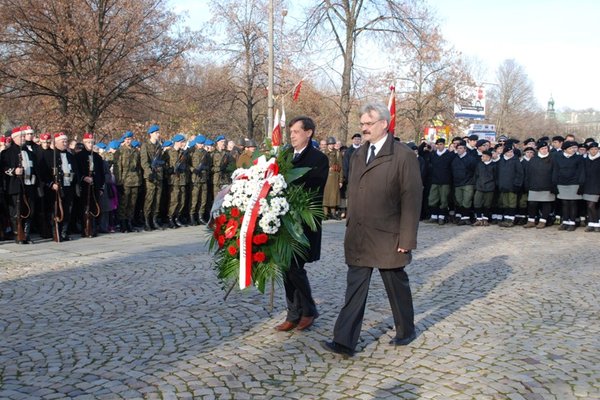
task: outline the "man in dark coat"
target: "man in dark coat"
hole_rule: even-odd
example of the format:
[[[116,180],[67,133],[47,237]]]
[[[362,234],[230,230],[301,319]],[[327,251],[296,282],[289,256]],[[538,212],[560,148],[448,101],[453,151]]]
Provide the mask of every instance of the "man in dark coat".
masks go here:
[[[313,231],[306,225],[302,227],[310,245],[307,259],[293,258],[284,278],[284,285],[286,294],[287,310],[286,320],[275,328],[279,331],[288,331],[294,328],[304,330],[311,326],[318,315],[315,302],[312,296],[310,285],[304,266],[305,264],[319,260],[320,256],[322,230],[319,222],[317,231]],[[301,116],[293,119],[289,122],[290,140],[294,154],[292,163],[295,168],[309,167],[310,171],[292,183],[296,185],[301,185],[307,190],[318,190],[321,202],[329,170],[328,157],[311,145],[311,141],[316,129],[315,124],[310,117]]]
[[[98,153],[93,151],[94,141],[94,137],[92,133],[85,133],[83,139],[84,149],[75,155],[80,174],[81,184],[82,216],[81,214],[82,228],[82,237],[92,237],[97,236],[97,226],[96,219],[100,214],[100,198],[103,194],[105,179],[104,162],[102,158]],[[85,225],[86,218],[91,218],[91,228],[90,232],[86,232]]]
[[[390,120],[389,110],[383,103],[369,103],[361,108],[360,121],[366,143],[352,156],[348,189],[349,203],[344,247],[345,251],[345,260],[348,265],[345,302],[335,323],[333,341],[322,341],[323,349],[346,356],[352,356],[359,339],[371,276],[374,268],[379,268],[392,310],[397,335],[389,344],[406,345],[415,339],[414,314],[409,280],[404,268],[412,259],[411,250],[416,248],[416,242],[423,188],[419,171],[419,163],[413,152],[404,144],[397,142],[387,132]]]

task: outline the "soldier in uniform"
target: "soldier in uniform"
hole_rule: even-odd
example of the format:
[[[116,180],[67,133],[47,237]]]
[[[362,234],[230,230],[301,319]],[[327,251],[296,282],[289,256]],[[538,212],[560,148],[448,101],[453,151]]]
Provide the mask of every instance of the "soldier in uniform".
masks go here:
[[[31,224],[35,211],[36,198],[38,197],[38,187],[41,191],[42,182],[40,178],[40,174],[39,161],[34,152],[26,146],[26,134],[32,135],[33,131],[30,126],[21,126],[12,130],[11,138],[12,136],[13,144],[8,149],[2,152],[2,173],[6,175],[6,191],[8,195],[9,214],[11,220],[16,243],[21,244],[28,244],[33,243],[30,236],[31,228]],[[22,232],[25,236],[19,240],[18,235],[17,222],[20,218]]]
[[[230,173],[230,169],[233,164],[233,161],[225,147],[226,142],[224,135],[220,135],[215,138],[216,147],[212,155],[212,167],[213,189],[213,198],[217,196],[218,192],[227,184],[231,183]]]
[[[157,229],[161,227],[158,218],[160,211],[160,201],[162,193],[162,188],[165,160],[162,145],[160,142],[160,129],[158,125],[153,125],[148,128],[149,140],[142,145],[140,155],[146,194],[145,196],[144,209],[145,223],[144,230]]]
[[[75,186],[80,177],[78,166],[74,156],[68,151],[67,136],[61,132],[54,135],[54,151],[45,153],[45,164],[52,170],[52,178],[48,180],[48,185],[54,195],[50,198],[53,205],[58,195],[61,205],[62,215],[57,215],[54,213],[53,217],[61,219],[58,226],[59,236],[55,241],[67,241],[72,240],[68,234],[68,228],[71,216],[73,201],[75,194]]]
[[[188,152],[183,148],[185,144],[185,137],[181,134],[177,134],[172,138],[173,146],[166,151],[165,163],[169,190],[169,203],[168,212],[169,220],[168,224],[169,228],[175,228],[185,226],[180,218],[185,202],[185,190],[188,179]]]
[[[337,210],[340,200],[340,189],[343,183],[342,168],[342,158],[339,151],[335,149],[336,139],[330,136],[327,140],[327,145],[324,154],[328,157],[329,163],[329,172],[324,192],[323,203],[323,207],[325,218],[329,218],[338,220],[342,219],[337,214]]]
[[[236,166],[239,168],[248,168],[252,165],[255,152],[257,148],[256,142],[252,139],[246,139],[244,146],[244,151],[239,157],[236,162]]]
[[[127,131],[124,135],[124,141],[116,157],[113,171],[114,173],[117,186],[122,194],[120,199],[117,213],[120,224],[121,232],[132,232],[136,230],[133,227],[133,220],[136,205],[142,180],[142,174],[140,154],[133,146],[133,132]]]
[[[202,135],[198,135],[194,141],[195,151],[191,154],[189,169],[190,167],[192,185],[190,207],[190,221],[193,226],[200,224],[206,224],[207,222],[204,218],[206,211],[208,200],[208,187],[209,175],[211,168],[211,158],[205,147],[206,138]]]
[[[89,232],[91,237],[97,236],[97,223],[96,219],[100,216],[100,199],[104,192],[105,176],[104,165],[104,161],[98,153],[93,151],[94,141],[94,136],[90,133],[85,133],[83,139],[84,149],[75,155],[79,170],[81,174],[81,182],[82,218],[83,228],[85,228],[85,223],[86,213],[91,213],[92,231]],[[82,229],[82,237],[86,237],[85,229]]]

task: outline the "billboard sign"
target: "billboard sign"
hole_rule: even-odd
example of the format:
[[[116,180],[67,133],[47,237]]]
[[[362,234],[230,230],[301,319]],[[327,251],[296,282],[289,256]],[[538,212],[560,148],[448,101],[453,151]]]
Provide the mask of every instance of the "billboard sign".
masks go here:
[[[475,119],[485,119],[485,88],[482,86],[472,86],[462,85],[457,88],[457,99],[454,108],[454,114],[456,118]]]

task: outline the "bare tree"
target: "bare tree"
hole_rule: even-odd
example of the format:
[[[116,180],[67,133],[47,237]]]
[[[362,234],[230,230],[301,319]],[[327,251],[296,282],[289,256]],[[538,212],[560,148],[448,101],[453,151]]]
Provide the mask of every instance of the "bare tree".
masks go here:
[[[309,10],[305,25],[307,33],[306,44],[316,46],[320,49],[336,53],[342,60],[342,67],[339,76],[341,83],[339,99],[339,109],[341,122],[339,135],[342,140],[346,141],[349,129],[349,121],[352,105],[352,88],[353,76],[356,66],[355,61],[359,39],[363,39],[363,44],[373,44],[380,40],[387,46],[386,40],[391,34],[403,35],[408,31],[415,29],[413,18],[414,4],[412,0],[401,1],[389,0],[344,0],[340,1],[322,0]],[[334,45],[329,45],[332,40]],[[388,47],[387,51],[393,50]]]
[[[523,67],[513,59],[503,61],[499,67],[496,74],[498,85],[491,88],[488,94],[488,110],[491,114],[487,117],[495,122],[498,133],[505,134],[520,135],[521,132],[526,132],[531,125],[531,121],[532,117],[536,112],[540,112],[540,108],[535,99],[533,92],[533,86],[526,73]]]
[[[0,52],[3,56],[0,62],[1,96],[12,98],[36,98],[43,97],[53,99],[54,110],[60,114],[62,127],[70,126],[94,130],[103,114],[111,108],[123,106],[131,102],[141,102],[145,98],[154,95],[152,84],[166,69],[175,67],[182,59],[184,52],[192,47],[192,37],[186,32],[172,33],[177,26],[178,17],[165,9],[165,0],[0,0],[0,24],[6,26],[0,37]]]

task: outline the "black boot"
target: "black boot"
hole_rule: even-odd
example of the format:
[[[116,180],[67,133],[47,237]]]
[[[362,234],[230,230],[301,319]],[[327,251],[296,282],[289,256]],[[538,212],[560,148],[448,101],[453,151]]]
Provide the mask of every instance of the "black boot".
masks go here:
[[[146,216],[144,226],[144,231],[151,231],[153,230],[152,226],[152,222],[150,218]]]
[[[183,227],[188,226],[182,222],[179,218],[178,216],[174,218],[174,220],[175,224],[179,227]]]
[[[71,239],[69,235],[68,234],[68,226],[64,225],[61,230],[61,235],[60,240],[61,242],[66,241],[70,241]]]
[[[191,227],[192,226],[197,226],[198,224],[198,220],[197,222],[196,215],[194,214],[190,214],[189,219]]]
[[[136,230],[133,225],[133,221],[131,220],[127,220],[127,232],[137,232],[137,228]]]
[[[160,229],[162,230],[163,228],[161,224],[158,219],[158,216],[156,215],[154,215],[152,221],[153,224],[155,229]]]
[[[179,228],[177,227],[179,226],[175,223],[175,219],[174,217],[170,217],[169,220],[168,228],[173,229]]]
[[[127,221],[128,220],[120,220],[120,224],[119,222],[120,227],[120,231],[121,233],[125,233],[128,232]]]

